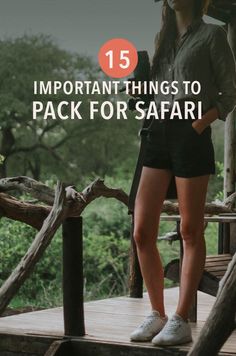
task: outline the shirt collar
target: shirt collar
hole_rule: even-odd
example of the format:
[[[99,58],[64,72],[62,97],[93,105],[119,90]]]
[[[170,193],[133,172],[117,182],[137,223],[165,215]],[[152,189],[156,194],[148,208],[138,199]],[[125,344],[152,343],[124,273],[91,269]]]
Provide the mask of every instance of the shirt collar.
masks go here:
[[[180,38],[181,40],[190,33],[192,32],[200,26],[203,22],[203,21],[202,17],[198,17],[194,19],[193,20],[189,26],[188,24],[187,30],[182,34]]]
[[[187,27],[187,32],[191,32],[196,29],[201,25],[203,21],[202,17],[198,17],[194,19],[193,19],[192,23]]]
[[[187,30],[181,35],[179,39],[175,42],[175,46],[173,48],[176,54],[177,47],[178,49],[190,33],[197,29],[203,22],[203,20],[201,16],[194,18],[190,25],[187,26]]]

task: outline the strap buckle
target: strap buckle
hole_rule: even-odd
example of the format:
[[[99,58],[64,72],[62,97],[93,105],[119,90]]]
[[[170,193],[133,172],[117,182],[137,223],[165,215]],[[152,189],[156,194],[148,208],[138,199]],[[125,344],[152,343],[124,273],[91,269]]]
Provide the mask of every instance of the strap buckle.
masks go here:
[[[138,136],[147,136],[148,135],[150,130],[148,129],[150,128],[141,128],[138,133]]]

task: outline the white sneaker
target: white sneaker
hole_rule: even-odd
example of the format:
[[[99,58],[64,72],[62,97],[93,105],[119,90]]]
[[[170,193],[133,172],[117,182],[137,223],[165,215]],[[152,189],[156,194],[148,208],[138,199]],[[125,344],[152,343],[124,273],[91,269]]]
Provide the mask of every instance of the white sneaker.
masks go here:
[[[159,311],[153,310],[152,311],[145,319],[130,335],[130,340],[133,341],[151,341],[154,335],[156,335],[165,325],[168,319],[167,315],[164,318],[160,317]]]
[[[184,321],[182,317],[177,314],[174,314],[168,321],[165,326],[158,335],[157,335],[152,339],[152,343],[155,345],[176,345],[191,342],[192,340],[191,328],[188,322]]]

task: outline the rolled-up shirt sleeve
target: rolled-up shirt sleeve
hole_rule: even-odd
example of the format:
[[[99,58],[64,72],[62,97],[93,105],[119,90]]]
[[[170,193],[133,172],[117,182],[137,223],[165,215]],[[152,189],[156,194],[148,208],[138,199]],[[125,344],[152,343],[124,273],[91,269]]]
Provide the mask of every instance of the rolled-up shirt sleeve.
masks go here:
[[[210,40],[209,47],[210,45],[210,56],[212,64],[216,86],[218,90],[218,94],[214,104],[219,114],[219,119],[225,121],[229,113],[233,111],[236,105],[236,69],[235,58],[231,48],[227,39],[227,34],[225,30],[221,27],[217,26]]]

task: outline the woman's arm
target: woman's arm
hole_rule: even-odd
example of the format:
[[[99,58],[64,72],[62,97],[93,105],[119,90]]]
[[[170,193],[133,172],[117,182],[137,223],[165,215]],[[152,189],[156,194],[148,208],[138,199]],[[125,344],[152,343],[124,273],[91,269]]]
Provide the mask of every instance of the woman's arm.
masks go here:
[[[218,91],[218,95],[212,108],[204,114],[200,120],[194,121],[192,125],[199,134],[210,124],[217,119],[224,121],[226,120],[227,116],[234,108],[236,104],[236,72],[235,59],[232,51],[227,39],[227,34],[225,30],[221,27],[217,26],[214,31],[209,43],[210,58],[212,65],[213,73]]]
[[[202,133],[202,131],[214,121],[217,119],[218,119],[219,115],[218,111],[216,107],[215,107],[211,109],[204,114],[203,114],[202,118],[193,122],[192,125],[196,131],[200,134]]]
[[[213,71],[213,75],[218,92],[218,96],[217,96],[213,105],[217,109],[219,116],[218,118],[225,121],[228,115],[234,108],[236,104],[236,68],[234,55],[227,39],[227,33],[221,26],[217,26],[211,36],[209,44],[210,58],[212,66]]]

